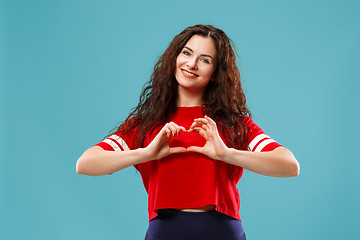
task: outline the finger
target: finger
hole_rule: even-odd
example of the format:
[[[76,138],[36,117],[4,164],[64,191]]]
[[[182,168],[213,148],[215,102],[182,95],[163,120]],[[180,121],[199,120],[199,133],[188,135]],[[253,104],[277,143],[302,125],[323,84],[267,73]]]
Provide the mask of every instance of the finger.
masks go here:
[[[188,148],[187,147],[187,152],[194,152],[203,153],[203,147],[191,146]]]
[[[173,122],[170,122],[168,126],[169,129],[171,130],[173,138],[177,133],[178,135],[178,125]]]
[[[166,132],[166,131],[168,128],[169,123],[166,123],[161,130],[162,131]]]
[[[205,116],[205,117],[209,124],[216,126],[217,125],[215,121],[211,118],[207,116]]]
[[[208,122],[209,121],[205,118],[196,118],[198,119],[194,119],[194,122],[198,124],[201,124],[199,123],[203,124],[207,124]]]
[[[187,131],[184,127],[180,126],[173,122],[170,122],[169,124],[174,127],[175,127],[176,131],[176,134],[179,135],[180,133],[180,131],[187,132]]]
[[[173,122],[170,122],[169,124],[169,128],[172,130],[173,138],[174,136],[179,134],[179,126]]]
[[[207,120],[202,118],[200,119],[196,119],[196,124],[194,125],[199,126],[205,129],[205,128],[210,131],[212,130],[211,126]],[[206,125],[207,127],[207,128],[205,127]]]
[[[195,127],[197,128],[192,129],[193,131],[191,132],[196,132],[200,134],[201,136],[205,138],[205,140],[208,140],[209,138],[205,130],[199,127]]]
[[[197,132],[197,133],[202,129],[203,130],[205,130],[200,127],[193,127],[189,129],[188,132]]]
[[[217,125],[215,121],[206,115],[205,118],[207,119],[210,126],[212,130],[216,130],[217,129]]]
[[[202,124],[200,125],[194,126],[189,129],[191,130],[197,128],[201,128],[205,130],[206,131],[207,131],[211,130],[209,125],[207,124]]]
[[[176,134],[179,135],[181,130],[181,127],[174,123],[173,126],[174,126],[176,130]]]
[[[168,138],[170,137],[171,133],[170,129],[166,128],[165,127],[164,132]]]
[[[208,124],[208,122],[206,121],[199,120],[195,119],[193,123],[190,127],[190,129],[197,127],[203,127],[203,126]]]
[[[180,153],[185,152],[188,150],[186,148],[180,147],[172,147],[174,148],[170,148],[170,152],[171,154],[176,153]]]
[[[178,126],[177,129],[178,132],[176,133],[179,135],[181,131],[184,132],[189,132],[183,127]]]
[[[170,129],[172,137],[174,137],[177,133],[177,129],[171,124],[169,124],[168,128]]]
[[[200,117],[202,118],[195,118],[194,121],[202,121],[200,120],[206,121],[205,117]]]
[[[186,127],[180,127],[180,130],[184,132],[186,132],[188,131],[184,128]]]
[[[194,119],[194,121],[192,125],[196,125],[207,124],[208,121],[204,118],[196,118],[198,119]]]
[[[209,131],[210,129],[208,125],[202,125],[201,128],[203,128],[205,131]]]

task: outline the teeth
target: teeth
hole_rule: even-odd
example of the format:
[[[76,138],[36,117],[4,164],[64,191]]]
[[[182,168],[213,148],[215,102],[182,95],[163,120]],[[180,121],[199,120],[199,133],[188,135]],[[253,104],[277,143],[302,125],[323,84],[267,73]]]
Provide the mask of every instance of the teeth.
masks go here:
[[[193,74],[188,72],[185,70],[183,70],[185,74],[186,74],[190,76],[197,76]]]

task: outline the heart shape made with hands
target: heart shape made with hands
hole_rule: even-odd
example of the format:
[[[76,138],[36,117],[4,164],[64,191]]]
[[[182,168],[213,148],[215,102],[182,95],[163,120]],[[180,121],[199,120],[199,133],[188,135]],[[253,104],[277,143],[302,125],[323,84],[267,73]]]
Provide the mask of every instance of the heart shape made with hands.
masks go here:
[[[168,137],[170,137],[169,142],[170,147],[174,148],[177,147],[185,148],[194,147],[201,147],[205,146],[207,141],[214,139],[215,141],[219,140],[219,133],[217,129],[216,122],[209,117],[205,115],[204,117],[196,118],[195,117],[192,121],[188,121],[182,122],[180,126],[178,123],[172,122],[167,123],[163,128]],[[188,129],[185,128],[188,127]]]
[[[195,132],[189,132],[189,130],[186,131],[188,132],[185,132],[181,131],[180,134],[173,137],[169,140],[169,143],[170,147],[182,147],[187,148],[191,146],[197,146],[201,147],[205,145],[206,141],[199,133]]]

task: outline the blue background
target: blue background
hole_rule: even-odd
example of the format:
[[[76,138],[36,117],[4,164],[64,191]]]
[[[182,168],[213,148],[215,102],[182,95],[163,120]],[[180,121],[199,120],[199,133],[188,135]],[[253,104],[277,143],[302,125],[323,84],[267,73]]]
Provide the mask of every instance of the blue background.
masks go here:
[[[302,166],[299,177],[283,179],[261,176],[247,170],[238,185],[241,198],[241,214],[245,231],[249,239],[295,240],[300,239],[358,239],[360,190],[359,183],[359,107],[360,1],[303,0],[299,1],[274,0],[234,1],[114,1],[64,0],[60,1],[38,0],[2,0],[0,4],[0,62],[1,152],[0,170],[1,180],[0,239],[143,239],[148,225],[147,198],[140,176],[132,167],[109,176],[94,177],[79,175],[75,172],[76,161],[85,150],[98,142],[114,127],[127,116],[131,108],[136,106],[143,85],[149,78],[157,57],[165,50],[172,38],[187,26],[201,23],[214,25],[224,30],[235,44],[239,57],[239,65],[246,95],[256,123],[268,134],[291,150]]]

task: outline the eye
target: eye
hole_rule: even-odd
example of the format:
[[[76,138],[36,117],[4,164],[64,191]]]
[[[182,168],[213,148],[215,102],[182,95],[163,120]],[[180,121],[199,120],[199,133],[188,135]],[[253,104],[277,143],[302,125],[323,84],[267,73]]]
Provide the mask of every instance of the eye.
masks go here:
[[[187,56],[189,56],[191,54],[187,51],[183,51],[183,54]]]
[[[209,64],[210,62],[206,59],[202,59],[203,62]]]

